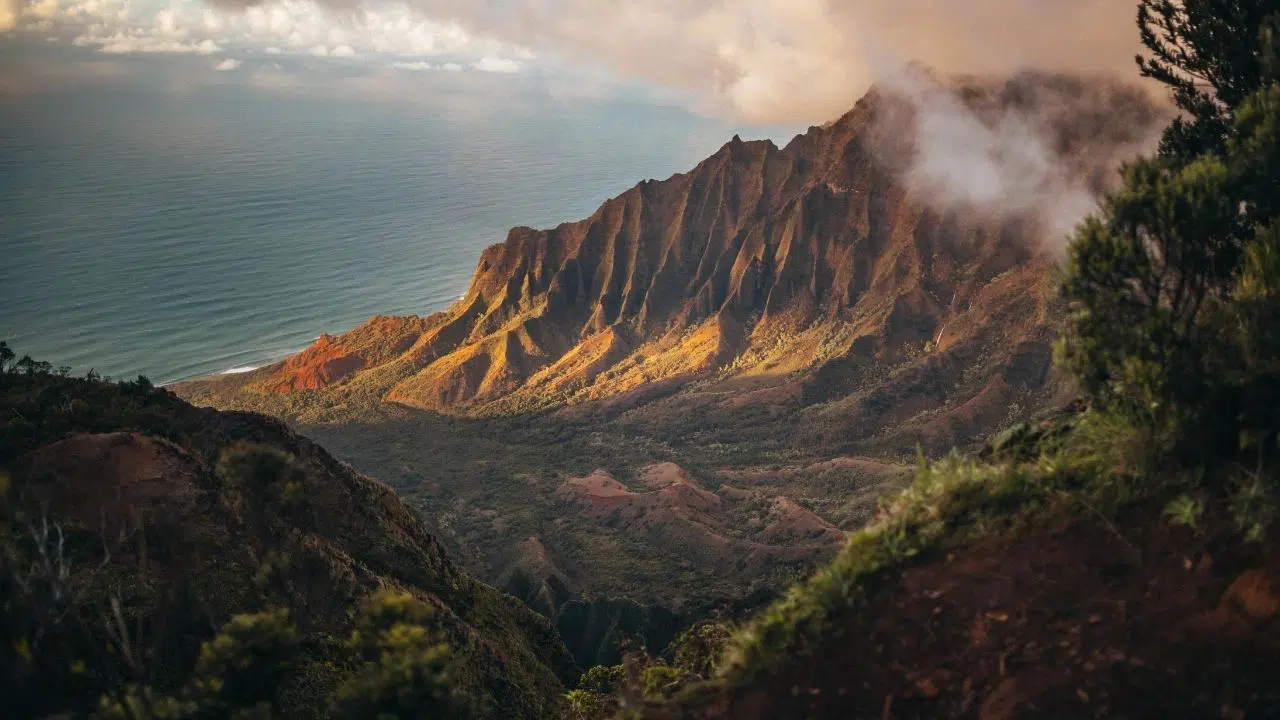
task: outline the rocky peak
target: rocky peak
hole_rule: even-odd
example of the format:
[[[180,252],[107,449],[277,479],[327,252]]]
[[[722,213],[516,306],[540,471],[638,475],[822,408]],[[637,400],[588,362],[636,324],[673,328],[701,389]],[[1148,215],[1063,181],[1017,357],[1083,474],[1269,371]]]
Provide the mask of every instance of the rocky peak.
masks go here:
[[[911,170],[939,139],[923,134],[922,117],[966,107],[964,121],[1000,130],[1013,112],[1052,136],[1049,162],[1078,177],[1096,172],[1095,184],[1157,124],[1158,112],[1131,108],[1141,95],[1080,80],[1027,75],[1000,83],[965,81],[954,87],[933,86],[918,94],[878,86],[835,122],[811,128],[781,149],[769,141],[732,140],[692,170],[661,181],[646,181],[603,203],[591,217],[543,231],[520,226],[482,254],[466,297],[429,323],[391,334],[397,353],[329,357],[344,339],[308,350],[335,369],[274,385],[279,390],[358,377],[379,363],[393,369],[377,374],[389,401],[449,413],[490,414],[581,405],[634,394],[640,387],[736,374],[760,382],[781,367],[818,386],[854,358],[951,366],[985,358],[971,397],[922,399],[921,406],[966,407],[964,426],[981,426],[1007,394],[996,379],[1018,352],[1038,358],[1039,369],[1026,375],[1042,382],[1048,367],[1049,303],[1044,288],[1049,256],[1039,241],[1044,231],[1034,212],[1014,204],[998,211],[956,201],[919,185]],[[810,399],[837,400],[825,389]],[[1132,123],[1107,123],[1114,112]],[[930,361],[920,352],[944,352]]]

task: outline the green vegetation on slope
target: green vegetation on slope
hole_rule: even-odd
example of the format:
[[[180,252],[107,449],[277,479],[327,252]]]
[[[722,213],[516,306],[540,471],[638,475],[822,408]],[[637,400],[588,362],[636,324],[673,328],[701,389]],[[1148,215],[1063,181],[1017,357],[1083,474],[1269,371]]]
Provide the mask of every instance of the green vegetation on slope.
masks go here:
[[[563,683],[573,678],[573,662],[549,624],[522,604],[460,572],[388,487],[359,475],[270,417],[196,409],[143,379],[124,383],[72,378],[26,359],[19,361],[0,343],[0,474],[2,478],[0,590],[5,606],[0,656],[6,711],[17,718],[92,711],[118,717],[461,717],[557,717]]]
[[[768,425],[743,434],[732,428],[702,425],[706,416],[681,414],[662,424],[657,415],[642,427],[620,423],[599,424],[543,415],[503,419],[452,418],[386,404],[357,384],[279,395],[235,388],[220,377],[174,389],[194,403],[277,414],[337,456],[393,487],[407,505],[417,511],[452,555],[482,579],[525,600],[552,619],[581,665],[618,662],[617,640],[625,635],[655,643],[712,608],[749,596],[754,608],[834,555],[840,541],[779,532],[750,545],[771,524],[777,497],[784,496],[843,532],[861,527],[874,512],[876,496],[902,487],[911,470],[911,455],[858,462],[836,462],[826,448],[805,448],[801,438]],[[642,478],[643,469],[656,463],[675,463],[703,488],[723,498],[708,527],[670,515],[665,508],[596,514],[561,498],[556,491],[569,479],[604,469],[633,491],[652,491]],[[551,576],[564,591],[543,592]]]
[[[914,191],[899,153],[911,140],[904,99],[882,88],[864,97],[844,118],[778,149],[765,142],[732,142],[688,174],[641,185],[606,203],[592,218],[543,233],[521,228],[483,254],[468,296],[432,318],[377,318],[269,368],[177,384],[173,390],[195,404],[276,414],[358,468],[390,484],[436,526],[437,536],[474,572],[503,589],[511,576],[523,573],[538,587],[547,568],[574,598],[623,597],[677,611],[740,594],[778,590],[834,555],[843,533],[861,527],[875,510],[875,497],[903,485],[918,443],[931,453],[970,443],[1060,401],[1061,374],[1051,372],[1053,329],[1062,316],[1052,301],[1048,255],[1031,246],[1032,222],[937,206],[936,198]],[[1075,156],[1076,123],[1105,130],[1090,143],[1125,145],[1155,129],[1161,115],[1132,88],[1033,73],[970,83],[954,99],[984,117],[1034,106],[1046,120],[1056,151]],[[567,480],[603,470],[635,492],[647,489],[630,482],[649,465],[678,463],[702,489],[721,496],[720,511],[671,528],[669,512],[588,512],[556,493]],[[520,564],[531,555],[549,558],[535,574]]]

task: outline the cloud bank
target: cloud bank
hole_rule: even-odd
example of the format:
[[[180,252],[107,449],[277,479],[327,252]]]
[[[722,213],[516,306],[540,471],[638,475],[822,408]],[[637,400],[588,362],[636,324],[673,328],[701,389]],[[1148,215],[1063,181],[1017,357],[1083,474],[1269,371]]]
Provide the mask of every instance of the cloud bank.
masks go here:
[[[455,23],[430,19],[399,1],[381,2],[358,13],[337,13],[310,0],[281,0],[262,5],[229,10],[193,0],[0,0],[0,35],[42,33],[47,44],[62,43],[108,55],[151,54],[212,55],[222,53],[308,57],[349,68],[359,61],[371,68],[399,63],[425,62],[439,69],[523,73],[534,56],[527,50],[468,32]],[[14,79],[13,68],[0,68],[0,75],[6,74]],[[30,85],[31,78],[16,78]]]
[[[648,82],[684,97],[698,97],[700,111],[755,123],[818,123],[837,117],[889,70],[918,62],[945,73],[1000,74],[1032,70],[1135,75],[1132,58],[1139,47],[1134,19],[1137,0],[165,0],[63,0],[64,10],[57,0],[0,0],[0,31],[62,25],[58,34],[105,53],[238,51],[334,58],[364,58],[384,67],[400,62],[452,63],[468,70],[574,76],[606,75]]]
[[[1137,0],[408,0],[411,12],[437,22],[454,23],[466,33],[525,48],[540,56],[600,63],[625,76],[639,77],[670,87],[704,92],[712,110],[756,122],[815,122],[837,116],[878,79],[883,66],[918,62],[948,73],[1003,74],[1024,70],[1133,74],[1133,57],[1139,45],[1134,21]],[[358,24],[361,13],[371,9],[357,0],[319,0],[323,7]],[[270,7],[255,0],[213,0],[225,8]]]
[[[1117,167],[1124,161],[1154,149],[1173,111],[1133,84],[1104,77],[1023,72],[1008,78],[941,79],[910,69],[885,76],[879,87],[887,99],[877,121],[875,147],[886,165],[902,169],[905,180],[917,193],[939,208],[960,208],[990,217],[1021,218],[1035,222],[1034,234],[1058,250],[1077,223],[1096,208],[1099,195],[1118,181]]]

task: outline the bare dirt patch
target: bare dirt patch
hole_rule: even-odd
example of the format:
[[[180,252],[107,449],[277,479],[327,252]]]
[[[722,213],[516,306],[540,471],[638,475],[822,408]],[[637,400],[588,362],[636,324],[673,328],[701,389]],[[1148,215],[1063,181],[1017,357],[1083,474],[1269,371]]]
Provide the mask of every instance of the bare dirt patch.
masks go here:
[[[774,499],[770,512],[773,521],[761,532],[760,539],[771,540],[794,537],[813,539],[825,535],[829,536],[832,542],[842,541],[845,537],[844,533],[812,512],[806,509],[787,497],[779,496]]]
[[[635,495],[605,470],[597,470],[586,477],[569,478],[556,492],[557,497],[564,499],[586,498],[590,500],[620,498]]]
[[[687,472],[677,464],[668,462],[650,465],[640,469],[638,475],[641,483],[652,489],[661,489],[675,484],[692,482]]]

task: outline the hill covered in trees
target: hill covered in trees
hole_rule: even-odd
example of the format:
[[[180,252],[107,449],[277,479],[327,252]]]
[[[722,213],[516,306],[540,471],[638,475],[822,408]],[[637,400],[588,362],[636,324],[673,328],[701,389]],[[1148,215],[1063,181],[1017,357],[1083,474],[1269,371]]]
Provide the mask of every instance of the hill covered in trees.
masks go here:
[[[351,469],[271,417],[195,408],[144,380],[118,383],[68,377],[27,358],[15,363],[7,347],[0,345],[0,481],[1,594],[4,602],[3,687],[7,714],[15,718],[98,711],[112,717],[371,717],[383,711],[399,716],[557,717],[558,697],[575,676],[575,664],[549,623],[514,598],[495,591],[457,568],[390,488]]]

